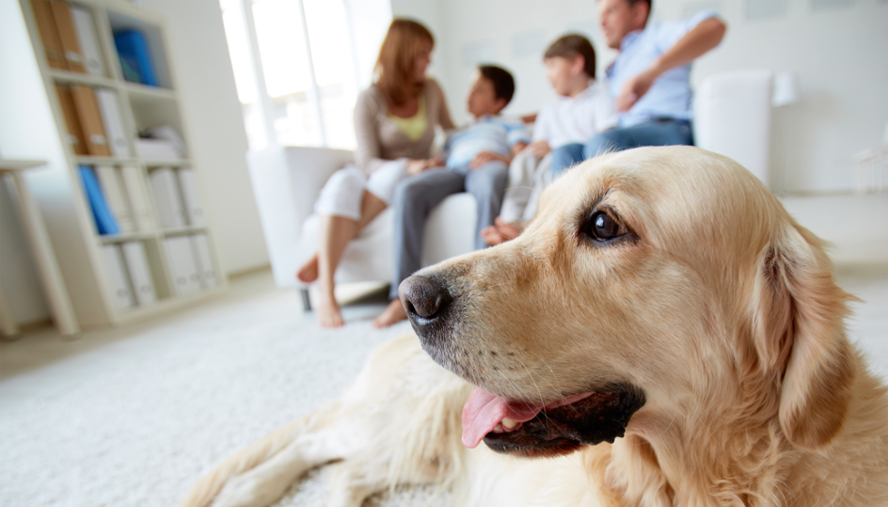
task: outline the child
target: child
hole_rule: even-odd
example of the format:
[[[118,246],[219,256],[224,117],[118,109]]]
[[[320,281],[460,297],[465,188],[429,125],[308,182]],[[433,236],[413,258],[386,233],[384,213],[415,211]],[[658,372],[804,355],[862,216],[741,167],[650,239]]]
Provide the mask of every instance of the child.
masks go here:
[[[479,232],[485,227],[491,225],[500,208],[508,174],[508,166],[513,156],[526,147],[530,137],[519,119],[508,119],[498,115],[512,99],[515,87],[514,80],[510,73],[499,67],[486,65],[480,67],[468,97],[468,110],[476,120],[473,124],[453,134],[445,145],[446,166],[426,170],[415,177],[401,182],[396,189],[394,202],[395,210],[395,274],[390,293],[392,302],[382,315],[374,321],[374,327],[385,327],[407,318],[398,296],[398,287],[401,281],[421,267],[421,246],[425,221],[431,211],[449,195],[466,191],[474,195],[478,204],[477,232],[476,248],[483,248],[487,246]]]
[[[532,143],[511,162],[509,173],[509,187],[506,192],[500,217],[496,218],[495,225],[483,229],[482,234],[487,244],[494,245],[517,236],[522,226],[535,215],[538,196],[546,184],[552,158],[550,154],[554,148],[573,143],[584,142],[596,134],[617,125],[618,117],[606,85],[595,81],[596,62],[594,49],[588,39],[580,35],[569,34],[562,37],[551,44],[544,54],[544,62],[550,84],[559,97],[542,108],[536,118]]]

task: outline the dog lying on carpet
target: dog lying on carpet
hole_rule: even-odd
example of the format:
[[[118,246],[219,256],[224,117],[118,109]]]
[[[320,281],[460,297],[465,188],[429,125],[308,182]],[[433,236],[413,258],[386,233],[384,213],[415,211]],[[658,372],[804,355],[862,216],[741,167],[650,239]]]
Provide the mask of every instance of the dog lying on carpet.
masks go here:
[[[868,371],[860,352],[846,338],[843,323],[851,297],[838,288],[819,240],[795,222],[757,179],[733,161],[692,147],[640,148],[598,157],[571,170],[545,191],[537,218],[518,239],[423,269],[400,285],[401,296],[418,337],[406,336],[386,343],[373,354],[351,388],[339,399],[231,457],[194,487],[183,506],[264,506],[273,503],[308,469],[337,460],[330,506],[360,506],[367,496],[399,484],[437,484],[454,490],[455,506],[888,506],[888,398],[884,385]]]

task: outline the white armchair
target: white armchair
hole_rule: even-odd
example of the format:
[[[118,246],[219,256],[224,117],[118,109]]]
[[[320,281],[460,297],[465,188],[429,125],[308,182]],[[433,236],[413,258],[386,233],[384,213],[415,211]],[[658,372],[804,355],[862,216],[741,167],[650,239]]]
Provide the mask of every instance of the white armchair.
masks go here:
[[[253,152],[248,155],[251,177],[277,287],[302,289],[306,310],[310,308],[307,287],[295,278],[296,269],[317,249],[318,222],[312,211],[319,192],[330,175],[352,160],[351,151],[319,148],[286,147]],[[747,167],[767,184],[772,74],[769,70],[732,71],[704,79],[696,96],[694,129],[697,146],[729,156]],[[347,248],[336,274],[337,283],[375,281],[390,282],[394,272],[392,240],[393,211],[389,208],[367,226]],[[473,250],[476,206],[470,194],[456,194],[448,198],[432,212],[425,231],[423,265],[429,265]]]

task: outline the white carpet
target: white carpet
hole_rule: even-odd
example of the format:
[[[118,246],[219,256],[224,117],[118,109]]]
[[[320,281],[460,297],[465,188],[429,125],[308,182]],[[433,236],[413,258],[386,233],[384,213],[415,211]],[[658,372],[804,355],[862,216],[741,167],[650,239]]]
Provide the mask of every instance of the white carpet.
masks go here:
[[[7,507],[70,506],[175,506],[197,478],[227,456],[339,394],[375,346],[395,334],[409,331],[409,324],[378,332],[370,327],[370,319],[382,311],[379,305],[347,308],[345,314],[350,324],[341,330],[323,330],[310,318],[303,318],[297,294],[272,290],[241,301],[225,302],[185,313],[153,326],[146,326],[125,338],[45,366],[0,380],[0,505]],[[290,491],[279,506],[320,506],[326,495],[323,482],[317,473]],[[11,360],[29,339],[2,345],[3,360]],[[386,504],[394,505],[410,498],[402,494]],[[73,346],[54,340],[50,347]],[[0,361],[4,371],[15,367]],[[81,340],[103,338],[88,335]]]
[[[268,275],[260,275],[260,288],[234,292],[230,297],[150,324],[88,334],[77,343],[62,343],[54,335],[29,337],[15,343],[0,343],[0,505],[7,507],[70,506],[74,507],[175,506],[193,482],[225,457],[338,395],[358,370],[370,350],[389,337],[410,330],[406,323],[384,331],[372,330],[369,320],[383,309],[379,304],[350,307],[344,312],[349,324],[340,330],[324,330],[302,315],[298,295],[269,288]],[[883,375],[888,371],[888,279],[856,278],[842,284],[868,301],[855,307],[858,315],[850,324],[851,332],[871,355]],[[327,493],[318,473],[311,473],[308,479],[294,486],[278,507],[322,506]],[[432,498],[427,489],[415,496],[409,491],[369,502],[375,505],[443,505],[447,498]]]

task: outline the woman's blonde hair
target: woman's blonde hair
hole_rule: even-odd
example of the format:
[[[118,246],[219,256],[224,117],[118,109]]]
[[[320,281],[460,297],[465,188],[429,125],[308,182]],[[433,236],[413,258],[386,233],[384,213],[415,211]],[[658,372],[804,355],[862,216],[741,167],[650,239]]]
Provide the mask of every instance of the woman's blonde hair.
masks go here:
[[[392,22],[383,41],[375,67],[376,83],[384,95],[396,105],[403,105],[410,97],[417,97],[423,90],[424,82],[415,80],[414,69],[416,56],[421,52],[425,44],[434,45],[434,38],[426,27],[416,21],[396,18]]]

